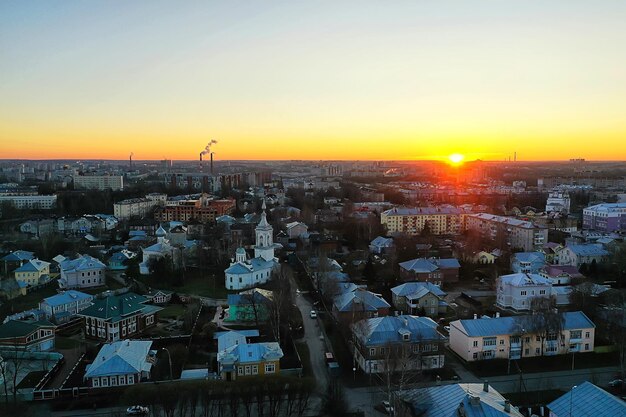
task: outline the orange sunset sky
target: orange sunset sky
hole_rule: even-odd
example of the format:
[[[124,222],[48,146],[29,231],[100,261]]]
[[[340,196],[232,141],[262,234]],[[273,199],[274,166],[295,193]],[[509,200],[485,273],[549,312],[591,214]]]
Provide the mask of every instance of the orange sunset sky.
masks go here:
[[[217,159],[361,159],[384,160],[443,159],[456,152],[467,159],[501,160],[517,152],[518,160],[561,160],[580,157],[590,160],[626,160],[626,1],[458,1],[181,2],[109,1],[0,1],[0,158],[126,159],[132,151],[135,159],[194,159],[212,137],[220,142],[213,148]]]

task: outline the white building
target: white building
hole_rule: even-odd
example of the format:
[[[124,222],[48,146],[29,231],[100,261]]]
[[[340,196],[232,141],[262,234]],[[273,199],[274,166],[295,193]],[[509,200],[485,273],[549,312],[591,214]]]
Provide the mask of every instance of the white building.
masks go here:
[[[565,214],[569,214],[570,210],[570,197],[568,191],[553,190],[555,191],[550,192],[547,200],[545,212],[549,213],[553,212],[557,212]]]
[[[84,288],[95,287],[105,285],[105,277],[106,265],[97,259],[87,255],[82,255],[75,259],[66,259],[60,262],[61,277],[59,280],[59,287],[63,289]]]
[[[82,189],[109,190],[118,191],[123,190],[124,187],[123,176],[105,175],[78,175],[73,177],[74,185],[76,189]]]
[[[8,202],[18,209],[32,209],[49,210],[56,207],[57,197],[56,195],[10,195],[8,196],[0,196],[0,207],[4,202]]]
[[[225,270],[225,284],[227,289],[232,290],[237,290],[254,287],[260,284],[266,283],[270,279],[273,269],[277,267],[278,263],[274,255],[274,250],[281,246],[273,243],[273,227],[267,222],[265,210],[265,202],[263,202],[261,219],[255,230],[256,242],[254,249],[255,258],[248,260],[246,252],[244,248],[237,248],[235,261]]]
[[[92,295],[73,290],[69,290],[62,293],[46,298],[39,303],[39,309],[44,312],[46,319],[53,320],[57,323],[60,323],[68,320],[92,304],[93,297]]]
[[[118,202],[113,205],[115,217],[120,220],[126,220],[134,217],[139,218],[145,217],[147,215],[157,206],[165,206],[167,199],[167,195],[165,194],[152,193],[145,196],[145,198],[139,198],[129,199]]]
[[[550,280],[537,274],[527,273],[517,273],[499,277],[497,288],[497,306],[501,308],[511,308],[515,310],[529,310],[532,298],[539,297],[550,297],[552,285]]]
[[[137,341],[125,340],[107,344],[101,348],[93,363],[87,365],[84,377],[90,387],[96,388],[100,387],[121,386],[136,384],[140,382],[149,380],[152,366],[155,361],[156,351],[151,350],[152,341]]]

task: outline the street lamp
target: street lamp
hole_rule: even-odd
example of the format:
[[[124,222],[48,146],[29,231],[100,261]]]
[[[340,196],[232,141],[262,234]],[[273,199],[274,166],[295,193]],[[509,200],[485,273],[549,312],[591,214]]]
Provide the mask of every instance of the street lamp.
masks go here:
[[[570,398],[569,417],[573,416],[572,415],[572,404],[573,390],[577,388],[576,384],[575,387],[574,385],[570,391]]]
[[[171,380],[173,380],[172,368],[172,364],[171,357],[169,350],[166,348],[161,348],[161,350],[167,352],[168,356],[169,363],[170,379]]]

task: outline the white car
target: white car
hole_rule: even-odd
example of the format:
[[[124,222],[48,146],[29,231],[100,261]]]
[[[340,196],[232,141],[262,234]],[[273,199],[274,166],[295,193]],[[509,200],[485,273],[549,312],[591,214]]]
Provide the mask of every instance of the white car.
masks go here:
[[[141,406],[139,405],[129,407],[126,411],[126,414],[135,416],[140,415],[147,415],[149,411],[148,407]]]
[[[310,313],[310,318],[315,319],[317,318],[317,312],[315,310],[311,310]]]
[[[386,413],[392,415],[394,412],[394,407],[388,402],[390,401],[382,401],[382,406]]]

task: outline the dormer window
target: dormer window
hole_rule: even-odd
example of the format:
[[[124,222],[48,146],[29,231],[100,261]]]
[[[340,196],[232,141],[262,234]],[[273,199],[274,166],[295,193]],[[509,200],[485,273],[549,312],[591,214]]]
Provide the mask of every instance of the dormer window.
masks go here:
[[[402,335],[404,341],[406,341],[410,340],[410,334],[409,334],[406,333]]]

